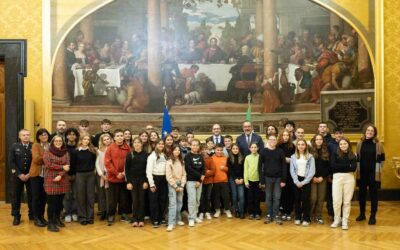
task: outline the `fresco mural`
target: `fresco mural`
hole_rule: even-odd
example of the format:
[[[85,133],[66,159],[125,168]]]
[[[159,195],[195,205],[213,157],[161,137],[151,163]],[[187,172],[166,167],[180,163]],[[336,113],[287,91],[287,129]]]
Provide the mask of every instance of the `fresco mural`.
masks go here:
[[[368,53],[358,35],[348,24],[332,13],[311,1],[305,0],[290,1],[284,0],[276,1],[275,9],[268,11],[273,15],[267,15],[258,0],[185,0],[137,1],[117,0],[83,19],[67,36],[61,49],[65,50],[64,61],[66,74],[63,78],[58,70],[53,73],[53,89],[65,84],[70,106],[58,108],[67,112],[72,109],[85,112],[100,107],[102,112],[139,113],[161,112],[165,101],[172,112],[244,112],[246,109],[249,95],[255,112],[270,113],[310,111],[319,111],[320,91],[374,88],[373,75]],[[264,27],[272,22],[277,27],[270,32]],[[58,105],[57,96],[53,96],[54,106]]]

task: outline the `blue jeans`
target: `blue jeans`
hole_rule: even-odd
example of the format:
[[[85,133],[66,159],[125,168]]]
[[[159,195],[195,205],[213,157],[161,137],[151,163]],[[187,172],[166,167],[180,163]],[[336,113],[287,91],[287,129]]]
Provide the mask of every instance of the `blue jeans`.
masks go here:
[[[244,193],[244,184],[241,184],[237,185],[232,177],[230,177],[229,180],[229,182],[231,190],[232,205],[236,212],[239,212],[241,215],[244,211],[245,198]]]
[[[280,185],[281,179],[280,177],[264,177],[266,186],[265,191],[266,202],[267,210],[267,214],[271,216],[272,217],[278,216],[280,201],[281,193],[281,189]]]
[[[174,225],[180,220],[181,220],[180,212],[182,207],[183,201],[183,191],[181,192],[176,192],[175,188],[169,185],[168,186],[169,194],[169,198],[168,217],[168,224],[170,225]]]
[[[196,181],[188,181],[186,186],[188,195],[188,202],[189,216],[189,220],[194,220],[197,216],[198,210],[200,203],[201,196],[202,190],[202,184],[197,188],[195,187]]]

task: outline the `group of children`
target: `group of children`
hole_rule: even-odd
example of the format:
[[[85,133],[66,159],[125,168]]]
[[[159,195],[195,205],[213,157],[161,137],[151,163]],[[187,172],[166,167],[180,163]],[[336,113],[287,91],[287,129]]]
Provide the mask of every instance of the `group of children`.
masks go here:
[[[249,220],[261,220],[260,201],[265,194],[266,213],[264,223],[268,224],[272,222],[282,225],[284,221],[291,221],[294,208],[294,224],[308,226],[312,218],[319,224],[323,224],[322,209],[327,196],[329,213],[329,199],[333,200],[332,228],[340,227],[347,230],[351,201],[354,189],[354,178],[352,173],[356,170],[357,159],[351,148],[350,142],[344,138],[341,129],[336,129],[334,137],[322,130],[308,142],[304,138],[300,127],[294,132],[289,123],[279,135],[275,126],[268,126],[265,146],[260,149],[260,143],[249,138],[256,138],[253,131],[247,136],[249,153],[246,155],[239,144],[233,142],[233,138],[228,135],[221,141],[209,138],[203,144],[191,134],[187,137],[169,133],[160,139],[157,132],[151,128],[134,137],[129,130],[104,131],[94,137],[85,132],[79,133],[75,128],[64,131],[65,141],[60,140],[61,136],[55,133],[44,154],[45,172],[55,168],[48,154],[58,154],[66,148],[69,162],[58,169],[66,175],[75,177],[69,179],[71,185],[65,189],[66,196],[57,197],[64,200],[65,221],[77,220],[83,225],[92,224],[94,220],[95,186],[97,190],[100,220],[107,220],[109,226],[114,225],[117,212],[121,215],[121,220],[131,222],[133,227],[144,227],[145,216],[149,215],[153,227],[157,228],[161,225],[167,225],[167,231],[171,231],[177,226],[185,225],[182,216],[187,211],[188,225],[192,227],[206,219],[218,218],[223,214],[228,218],[236,217],[244,220],[247,212]],[[64,174],[58,174],[49,179],[44,178],[48,185],[57,185]],[[54,227],[49,231],[59,231],[55,225],[61,225],[57,218]],[[48,131],[40,130],[43,135]],[[327,126],[324,122],[319,126]]]

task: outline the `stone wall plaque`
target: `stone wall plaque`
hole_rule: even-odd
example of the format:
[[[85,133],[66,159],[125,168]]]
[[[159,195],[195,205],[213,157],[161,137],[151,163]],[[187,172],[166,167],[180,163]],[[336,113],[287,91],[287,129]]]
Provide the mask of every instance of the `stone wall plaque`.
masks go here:
[[[344,91],[325,91],[321,92],[321,120],[327,122],[330,129],[337,127],[343,128],[345,133],[362,133],[365,125],[369,123],[374,123],[374,90],[346,90]]]

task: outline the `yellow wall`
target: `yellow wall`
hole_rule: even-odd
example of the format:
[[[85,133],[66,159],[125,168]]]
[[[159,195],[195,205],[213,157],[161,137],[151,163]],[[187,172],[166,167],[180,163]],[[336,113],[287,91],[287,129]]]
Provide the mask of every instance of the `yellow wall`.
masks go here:
[[[27,55],[28,61],[27,63],[28,75],[25,79],[25,98],[32,99],[35,103],[35,121],[43,124],[42,101],[42,20],[42,0],[1,0],[0,3],[0,39],[27,39],[28,48]]]
[[[42,1],[38,0],[0,0],[0,11],[1,15],[0,24],[0,38],[19,39],[28,39],[28,76],[25,81],[25,97],[28,99],[33,99],[35,103],[35,121],[43,124],[45,115],[47,117],[52,115],[43,113],[42,92],[43,88],[42,81]],[[387,162],[384,172],[383,188],[400,188],[400,181],[395,178],[392,172],[390,158],[396,155],[400,156],[400,145],[398,128],[400,127],[400,110],[398,107],[400,103],[400,67],[397,59],[400,58],[400,37],[395,29],[400,26],[400,21],[397,16],[400,16],[400,1],[396,0],[384,0],[385,50],[385,74],[384,72],[385,84],[384,88],[385,94],[384,102],[385,128],[385,143]],[[341,6],[347,9],[356,16],[365,27],[368,27],[368,18],[367,14],[368,6],[368,1],[362,0],[349,1],[339,0],[334,1]]]

